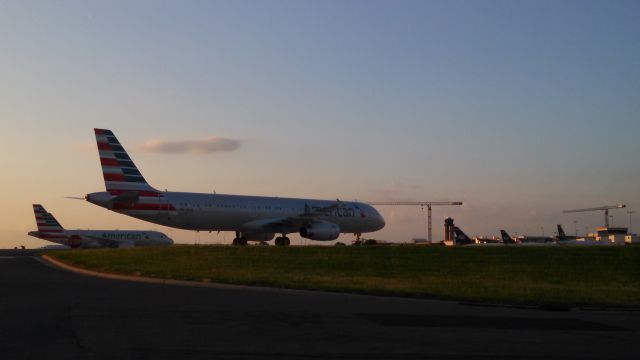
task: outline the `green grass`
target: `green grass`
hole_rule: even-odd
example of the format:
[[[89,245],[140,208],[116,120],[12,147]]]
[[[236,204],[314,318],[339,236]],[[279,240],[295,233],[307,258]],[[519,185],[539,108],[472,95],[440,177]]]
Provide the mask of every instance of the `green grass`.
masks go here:
[[[435,298],[521,304],[640,307],[640,247],[457,247],[391,246],[335,247],[284,247],[176,246],[164,248],[109,249],[52,252],[48,254],[69,264],[100,271],[163,278],[303,289],[317,289],[392,295],[425,296]]]

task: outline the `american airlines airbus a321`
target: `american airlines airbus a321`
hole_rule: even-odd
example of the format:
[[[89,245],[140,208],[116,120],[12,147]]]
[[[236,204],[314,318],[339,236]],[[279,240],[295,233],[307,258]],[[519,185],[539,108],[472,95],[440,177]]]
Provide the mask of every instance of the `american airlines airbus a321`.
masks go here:
[[[341,233],[352,233],[357,235],[382,229],[385,224],[383,217],[372,207],[365,203],[305,199],[159,191],[148,184],[123,147],[111,131],[104,129],[94,129],[107,192],[96,192],[84,196],[87,201],[110,210],[150,222],[174,228],[202,231],[234,231],[236,235],[233,241],[233,245],[246,245],[248,241],[269,241],[277,234],[282,234],[274,240],[276,245],[289,245],[290,241],[286,234],[298,233],[304,238],[320,241],[336,240]]]
[[[39,204],[33,204],[33,209],[37,225],[38,231],[29,232],[28,235],[73,248],[99,248],[103,247],[118,248],[124,248],[138,246],[152,246],[169,245],[174,244],[172,240],[164,234],[156,231],[120,230],[70,230],[64,229],[51,213],[47,212],[43,206]]]

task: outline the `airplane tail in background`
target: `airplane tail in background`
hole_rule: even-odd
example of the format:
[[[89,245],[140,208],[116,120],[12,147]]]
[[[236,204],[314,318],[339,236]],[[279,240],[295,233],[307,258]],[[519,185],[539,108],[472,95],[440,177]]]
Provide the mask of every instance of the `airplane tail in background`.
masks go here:
[[[557,224],[558,234],[558,238],[562,239],[566,238],[566,235],[563,229],[561,224]]]
[[[500,230],[501,236],[504,244],[514,244],[517,242],[504,230]]]
[[[51,213],[48,213],[42,205],[38,204],[32,204],[38,230],[37,232],[31,232],[28,234],[45,240],[47,240],[55,242],[66,241],[67,237],[64,229]]]
[[[34,215],[35,215],[37,226],[39,232],[62,232],[64,229],[51,213],[48,213],[42,205],[38,204],[33,204]]]
[[[129,193],[133,191],[142,192],[142,196],[150,196],[157,195],[158,191],[148,184],[127,153],[115,136],[112,131],[105,129],[94,129],[106,188],[107,191],[113,195],[120,195],[124,193]]]
[[[475,241],[468,237],[458,226],[454,227],[455,237],[455,244],[458,245],[466,245],[475,243]]]

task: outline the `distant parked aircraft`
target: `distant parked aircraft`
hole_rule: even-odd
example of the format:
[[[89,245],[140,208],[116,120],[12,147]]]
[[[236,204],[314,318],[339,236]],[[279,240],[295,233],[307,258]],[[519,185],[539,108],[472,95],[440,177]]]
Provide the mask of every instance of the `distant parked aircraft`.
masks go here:
[[[118,248],[138,246],[171,245],[174,241],[162,233],[156,231],[114,230],[68,230],[64,229],[51,213],[47,212],[43,206],[39,204],[34,204],[33,208],[36,220],[38,231],[29,232],[28,235],[73,248],[96,248],[105,247]]]
[[[500,230],[501,235],[503,243],[506,244],[516,244],[516,241],[504,230]]]
[[[559,242],[575,242],[577,238],[577,236],[572,236],[566,235],[566,234],[561,224],[557,224],[558,234],[557,239],[555,239]]]
[[[290,241],[286,234],[298,232],[304,238],[320,241],[335,240],[342,233],[353,233],[358,235],[383,229],[385,222],[383,218],[372,206],[363,203],[306,199],[194,193],[159,191],[148,184],[125,150],[110,130],[102,129],[95,129],[95,133],[107,192],[97,192],[86,195],[85,199],[92,203],[116,212],[154,223],[181,229],[204,231],[233,231],[237,234],[233,241],[234,245],[246,245],[248,241],[270,241],[276,233],[282,235],[275,240],[275,245],[289,245]]]
[[[455,236],[455,245],[464,245],[475,244],[475,241],[465,234],[459,227],[455,226],[454,228]]]
[[[517,237],[517,241],[523,244],[530,243],[535,243],[539,244],[548,243],[552,243],[554,242],[554,238],[550,237],[540,236],[531,236],[523,235],[525,236],[521,236]],[[503,234],[503,238],[504,240],[504,236]]]
[[[478,236],[474,238],[474,241],[479,244],[499,244],[503,243],[502,239],[490,238]]]

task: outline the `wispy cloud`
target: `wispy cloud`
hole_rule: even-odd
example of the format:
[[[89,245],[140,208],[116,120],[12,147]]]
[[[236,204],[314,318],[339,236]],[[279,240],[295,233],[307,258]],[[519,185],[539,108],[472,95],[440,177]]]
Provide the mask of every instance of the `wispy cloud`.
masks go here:
[[[190,140],[180,140],[174,141],[161,139],[157,139],[148,141],[141,146],[141,150],[152,153],[173,154],[210,154],[220,152],[227,152],[237,150],[240,146],[240,141],[238,140],[217,136],[206,137],[206,138]]]

